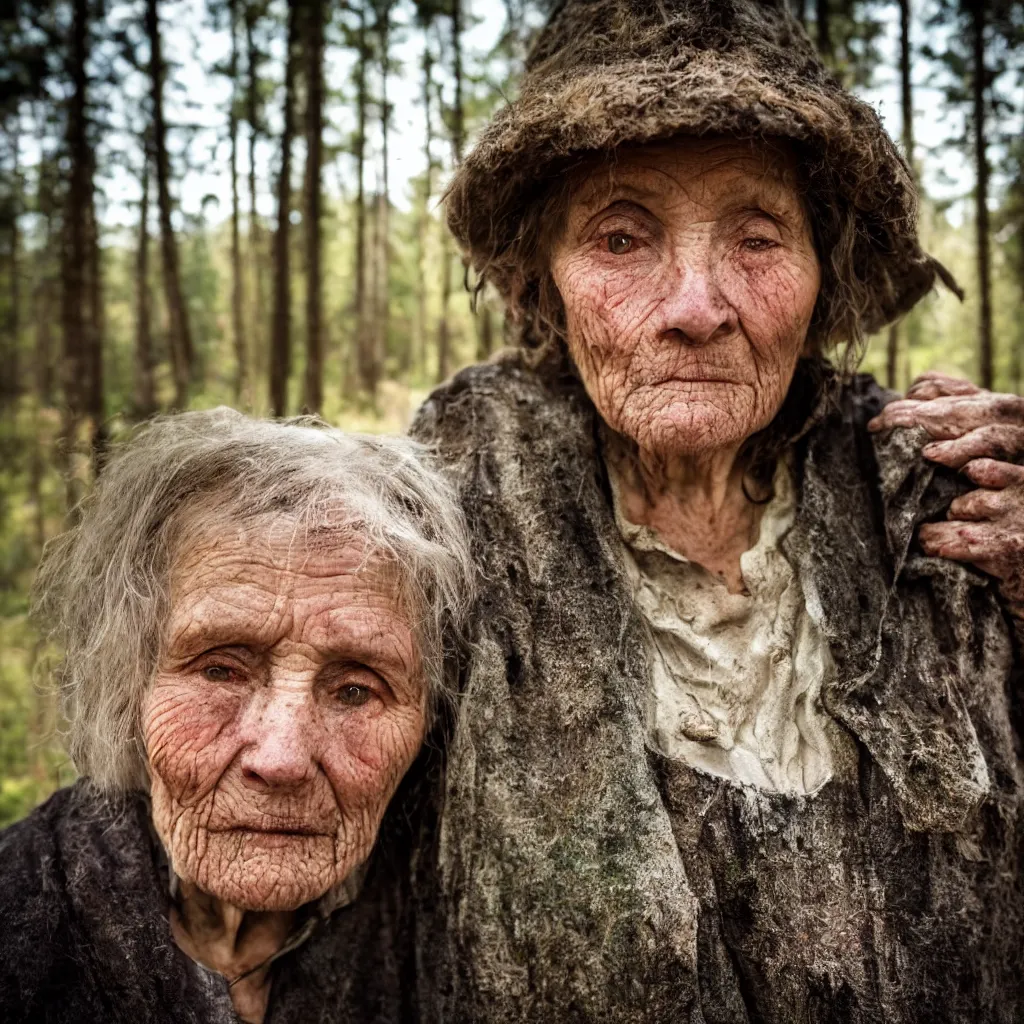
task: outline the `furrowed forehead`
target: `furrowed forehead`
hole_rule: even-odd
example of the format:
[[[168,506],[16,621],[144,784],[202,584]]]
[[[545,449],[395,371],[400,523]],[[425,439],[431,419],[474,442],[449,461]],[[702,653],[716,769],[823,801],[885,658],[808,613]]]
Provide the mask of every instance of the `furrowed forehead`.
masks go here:
[[[572,189],[572,206],[576,212],[593,211],[613,201],[626,200],[644,204],[665,199],[674,195],[685,195],[698,201],[710,198],[715,191],[747,201],[762,196],[778,203],[798,200],[797,189],[798,176],[795,156],[789,148],[781,144],[730,139],[705,139],[681,138],[661,143],[620,149],[598,164],[578,173]]]

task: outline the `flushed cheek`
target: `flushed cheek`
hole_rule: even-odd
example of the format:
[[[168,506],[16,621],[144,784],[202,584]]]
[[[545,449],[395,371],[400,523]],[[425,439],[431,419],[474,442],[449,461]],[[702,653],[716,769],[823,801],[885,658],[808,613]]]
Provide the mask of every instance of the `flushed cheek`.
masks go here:
[[[144,713],[143,728],[148,757],[152,769],[167,787],[175,800],[183,804],[194,803],[212,789],[237,752],[238,744],[234,729],[242,708],[242,695],[213,687],[199,695],[191,687],[158,683],[153,688]]]
[[[660,266],[649,261],[642,266],[635,263],[625,269],[579,268],[570,270],[559,283],[560,292],[566,297],[566,313],[571,343],[575,343],[574,358],[581,357],[596,361],[623,360],[635,346],[637,339],[661,302],[661,295],[666,286]]]
[[[343,723],[330,744],[324,759],[324,769],[335,791],[339,796],[343,814],[346,806],[369,805],[388,799],[419,751],[424,729],[424,716],[418,709],[400,708],[374,717],[353,716]]]
[[[791,355],[795,355],[802,347],[813,312],[818,290],[817,277],[810,269],[784,262],[773,267],[752,271],[736,271],[723,276],[723,292],[727,300],[737,312],[744,330],[756,352],[777,356],[784,360]]]

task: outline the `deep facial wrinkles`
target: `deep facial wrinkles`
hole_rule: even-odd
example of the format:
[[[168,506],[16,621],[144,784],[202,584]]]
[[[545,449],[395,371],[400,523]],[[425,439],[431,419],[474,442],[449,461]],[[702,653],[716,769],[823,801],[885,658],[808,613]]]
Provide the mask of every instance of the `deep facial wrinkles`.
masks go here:
[[[151,767],[154,822],[183,881],[231,905],[250,910],[289,910],[315,899],[342,880],[368,854],[389,799],[420,747],[425,723],[425,691],[412,631],[404,615],[391,576],[345,539],[309,550],[297,543],[293,525],[281,524],[277,529],[195,539],[172,574],[171,612],[166,643],[144,711],[144,733]],[[217,678],[204,677],[212,664]]]
[[[683,457],[739,449],[747,438],[765,426],[780,408],[806,337],[820,279],[808,222],[784,155],[759,153],[742,143],[684,141],[622,153],[611,172],[596,172],[570,205],[565,235],[555,249],[551,270],[565,305],[569,347],[593,400],[609,425],[655,455]],[[609,252],[607,239],[612,231],[635,236],[631,249],[622,256]],[[643,211],[628,212],[640,202]]]

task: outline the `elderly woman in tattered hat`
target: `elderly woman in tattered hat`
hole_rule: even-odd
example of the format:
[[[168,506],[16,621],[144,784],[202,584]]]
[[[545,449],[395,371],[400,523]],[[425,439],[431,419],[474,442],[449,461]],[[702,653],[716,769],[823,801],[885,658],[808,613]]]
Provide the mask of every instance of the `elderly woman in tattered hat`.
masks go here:
[[[910,310],[947,273],[919,247],[913,178],[872,110],[837,86],[782,3],[735,0],[571,0],[559,5],[534,47],[519,98],[496,116],[455,176],[448,198],[449,222],[481,279],[499,290],[521,332],[517,353],[461,373],[425,405],[413,432],[439,447],[457,482],[485,577],[443,795],[437,863],[441,889],[426,967],[433,996],[425,1019],[471,1021],[1002,1021],[1024,1019],[1021,718],[1012,612],[1022,594],[1012,537],[1024,471],[999,457],[1019,449],[1021,401],[932,374],[901,403],[852,368],[865,336]]]
[[[49,547],[36,585],[39,610],[66,654],[60,676],[69,750],[84,777],[0,835],[0,1017],[7,1024],[137,1024],[337,1021],[348,975],[387,960],[393,951],[366,943],[341,959],[337,936],[390,915],[388,899],[376,896],[386,864],[369,856],[381,830],[402,846],[402,818],[386,826],[385,810],[420,751],[431,720],[446,690],[444,648],[456,642],[473,581],[465,530],[450,489],[409,439],[350,436],[311,422],[266,423],[223,410],[170,417],[147,427],[111,459],[74,528]]]

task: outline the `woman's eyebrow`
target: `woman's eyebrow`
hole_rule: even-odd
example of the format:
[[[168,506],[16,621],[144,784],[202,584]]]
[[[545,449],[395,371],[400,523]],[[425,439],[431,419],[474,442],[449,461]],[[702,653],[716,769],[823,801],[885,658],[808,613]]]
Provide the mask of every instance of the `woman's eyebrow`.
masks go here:
[[[188,609],[188,618],[171,619],[167,647],[177,654],[197,654],[212,647],[227,646],[240,646],[260,641],[259,629],[254,627],[254,615],[251,609],[235,608],[222,601],[207,599],[198,602]],[[256,622],[265,621],[265,617],[256,614]]]
[[[618,202],[633,202],[642,205],[662,195],[662,191],[627,182],[613,182],[601,187],[595,186],[583,193],[580,200],[581,211],[589,216],[602,209]]]

